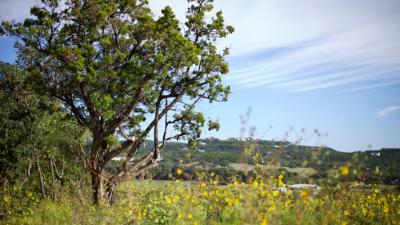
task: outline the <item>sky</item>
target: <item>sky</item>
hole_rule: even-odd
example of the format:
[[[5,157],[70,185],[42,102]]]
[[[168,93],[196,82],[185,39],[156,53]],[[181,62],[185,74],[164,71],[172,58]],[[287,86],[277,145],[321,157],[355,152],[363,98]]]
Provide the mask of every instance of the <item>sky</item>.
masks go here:
[[[328,146],[341,151],[351,151],[395,147],[400,148],[400,41],[400,0],[304,0],[300,1],[284,0],[215,0],[215,10],[223,10],[226,23],[235,27],[235,33],[226,39],[218,41],[219,48],[227,47],[231,48],[231,55],[227,59],[231,71],[224,79],[224,83],[231,86],[232,92],[228,102],[211,104],[201,103],[200,108],[207,116],[219,119],[222,128],[217,132],[205,132],[203,137],[212,137],[225,138],[246,136],[251,127],[255,127],[257,138],[280,140],[284,139],[306,145],[321,146]],[[0,0],[0,20],[21,20],[29,15],[29,8],[38,0]],[[186,0],[150,0],[150,5],[156,17],[164,6],[169,5],[174,9],[178,18],[184,21],[187,4]],[[14,40],[0,37],[0,60],[10,62],[15,60]],[[246,124],[241,123],[241,116],[248,118]],[[246,128],[244,135],[241,128]]]

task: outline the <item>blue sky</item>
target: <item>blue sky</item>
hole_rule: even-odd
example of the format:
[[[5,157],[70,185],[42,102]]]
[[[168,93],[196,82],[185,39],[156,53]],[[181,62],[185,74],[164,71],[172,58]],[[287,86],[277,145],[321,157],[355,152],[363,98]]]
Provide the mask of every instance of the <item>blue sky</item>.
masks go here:
[[[199,108],[209,116],[220,120],[221,128],[219,132],[207,132],[203,135],[224,138],[239,136],[241,127],[240,116],[245,114],[251,108],[248,126],[256,126],[257,136],[266,139],[283,139],[288,131],[288,139],[293,141],[302,139],[301,144],[329,146],[342,151],[364,150],[369,148],[400,147],[400,41],[400,2],[396,0],[323,0],[304,0],[300,1],[282,0],[216,0],[216,9],[224,12],[226,22],[236,28],[236,32],[227,39],[217,42],[220,47],[227,46],[231,48],[231,55],[228,59],[231,73],[223,80],[233,88],[229,102],[210,105],[204,103]],[[30,5],[37,2],[28,0],[0,1],[0,20],[14,18],[20,20],[28,15]],[[156,15],[167,4],[173,7],[178,17],[183,20],[186,7],[186,0],[151,0],[150,4]],[[0,60],[12,61],[15,57],[12,40],[0,38]]]

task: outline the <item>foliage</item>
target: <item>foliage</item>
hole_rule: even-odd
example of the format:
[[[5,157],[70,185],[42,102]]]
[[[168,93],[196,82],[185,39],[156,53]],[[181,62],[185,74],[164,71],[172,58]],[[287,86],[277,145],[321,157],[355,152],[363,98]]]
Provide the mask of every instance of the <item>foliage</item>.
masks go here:
[[[27,81],[27,73],[13,66],[5,64],[0,64],[0,100],[4,106],[0,109],[0,176],[1,199],[11,199],[8,205],[0,204],[0,217],[22,214],[36,204],[39,198],[50,197],[54,199],[59,198],[63,192],[69,191],[69,186],[81,182],[81,177],[85,175],[82,171],[82,161],[80,157],[76,157],[82,131],[65,113],[59,111],[59,104],[44,96],[37,95]]]
[[[27,19],[22,23],[3,21],[0,32],[6,35],[18,37],[21,43],[17,43],[19,54],[18,65],[29,71],[30,78],[40,91],[44,94],[60,100],[69,114],[73,116],[81,126],[89,129],[93,137],[90,151],[85,155],[91,172],[94,191],[93,200],[98,203],[106,193],[101,193],[103,185],[109,192],[106,197],[110,200],[116,184],[130,175],[136,175],[158,164],[161,159],[159,152],[168,140],[186,138],[195,147],[195,139],[199,138],[202,128],[208,124],[210,129],[218,129],[219,125],[214,121],[207,121],[203,114],[195,111],[195,107],[200,100],[204,99],[210,102],[227,100],[230,89],[222,85],[221,75],[228,73],[228,66],[224,58],[229,52],[227,48],[221,51],[216,47],[216,39],[223,38],[233,32],[233,27],[224,25],[224,19],[220,10],[212,18],[208,17],[213,8],[213,0],[190,0],[185,22],[182,26],[169,6],[163,8],[161,17],[155,18],[145,0],[110,1],[96,0],[85,1],[81,0],[66,1],[66,7],[61,7],[58,0],[42,0],[42,4],[31,9],[32,18]],[[129,152],[117,175],[108,178],[104,172],[104,168],[110,160],[125,151]],[[136,151],[152,130],[155,142],[154,149],[141,159],[134,158]],[[115,145],[116,135],[127,139],[120,145]],[[172,126],[175,132],[167,138],[167,128]],[[129,164],[132,159],[136,159],[136,164]],[[159,130],[159,126],[164,129],[164,133]]]
[[[19,161],[23,160],[26,150],[31,147],[26,145],[34,145],[38,142],[31,143],[31,140],[37,130],[36,127],[44,116],[42,112],[50,107],[52,103],[44,97],[32,94],[32,91],[25,81],[27,74],[13,66],[4,63],[0,63],[0,101],[3,105],[0,109],[0,178],[0,185],[8,180],[14,180],[14,177],[18,175],[14,173]]]

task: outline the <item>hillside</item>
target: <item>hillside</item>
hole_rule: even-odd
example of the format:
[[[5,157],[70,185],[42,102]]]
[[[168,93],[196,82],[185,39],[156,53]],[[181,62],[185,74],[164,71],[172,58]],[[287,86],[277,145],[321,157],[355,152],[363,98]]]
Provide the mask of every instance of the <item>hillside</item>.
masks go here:
[[[177,142],[172,142],[167,144],[162,153],[164,159],[160,167],[153,169],[151,176],[155,179],[172,179],[171,174],[177,167],[185,169],[187,175],[186,179],[197,179],[196,172],[203,171],[212,171],[220,175],[225,178],[233,175],[237,177],[245,177],[252,173],[257,165],[265,169],[272,174],[283,172],[295,182],[309,182],[310,178],[317,181],[325,179],[335,171],[344,166],[348,166],[351,170],[347,180],[358,180],[367,183],[379,183],[395,185],[400,185],[400,149],[391,149],[385,148],[378,150],[370,150],[362,152],[342,152],[326,147],[318,147],[298,145],[287,142],[278,141],[256,140],[242,141],[235,139],[220,140],[220,139],[211,138],[199,140],[198,145],[196,149],[189,149],[185,143]],[[150,149],[154,145],[150,140],[141,149],[142,154]],[[113,166],[109,168],[113,171]],[[114,164],[118,164],[117,160]]]

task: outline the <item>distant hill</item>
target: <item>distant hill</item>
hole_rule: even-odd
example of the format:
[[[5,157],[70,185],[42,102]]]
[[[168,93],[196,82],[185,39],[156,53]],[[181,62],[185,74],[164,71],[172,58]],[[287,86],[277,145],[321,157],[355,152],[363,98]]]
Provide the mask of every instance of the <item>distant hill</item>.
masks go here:
[[[174,168],[180,167],[186,169],[188,173],[195,173],[202,170],[214,170],[223,174],[248,172],[253,170],[257,164],[262,165],[269,169],[274,168],[284,172],[295,178],[296,176],[304,181],[307,177],[311,176],[315,179],[325,178],[331,171],[345,165],[358,172],[358,176],[351,177],[368,183],[379,183],[400,185],[400,149],[389,148],[385,148],[378,150],[374,150],[351,152],[342,152],[326,147],[319,147],[299,145],[283,141],[253,140],[242,141],[234,138],[223,140],[212,138],[198,140],[198,145],[196,149],[189,149],[185,143],[177,142],[169,142],[162,151],[163,160],[160,167],[155,169],[154,176],[161,179],[168,179],[169,173],[173,172]],[[153,141],[148,141],[142,148],[140,152],[147,152],[153,145]]]

